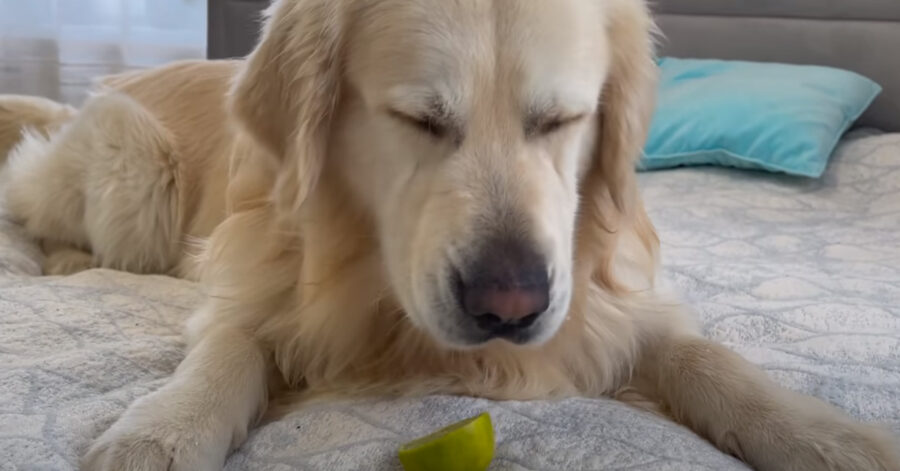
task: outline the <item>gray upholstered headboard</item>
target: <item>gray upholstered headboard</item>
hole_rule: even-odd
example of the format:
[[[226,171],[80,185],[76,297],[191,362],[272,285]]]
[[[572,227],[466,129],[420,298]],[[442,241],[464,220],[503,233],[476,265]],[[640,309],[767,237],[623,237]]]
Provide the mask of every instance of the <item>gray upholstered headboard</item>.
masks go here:
[[[900,0],[657,0],[655,7],[660,25],[666,37],[660,54],[682,57],[737,59],[823,65],[853,70],[874,80],[884,87],[884,92],[858,124],[893,131],[900,131]]]
[[[900,0],[656,0],[653,6],[664,34],[661,55],[683,57],[737,59],[823,65],[853,70],[875,80],[884,87],[884,92],[857,124],[900,132]],[[209,0],[209,32],[208,51],[211,58],[244,56],[250,50],[257,35],[259,11],[267,5],[269,0]]]

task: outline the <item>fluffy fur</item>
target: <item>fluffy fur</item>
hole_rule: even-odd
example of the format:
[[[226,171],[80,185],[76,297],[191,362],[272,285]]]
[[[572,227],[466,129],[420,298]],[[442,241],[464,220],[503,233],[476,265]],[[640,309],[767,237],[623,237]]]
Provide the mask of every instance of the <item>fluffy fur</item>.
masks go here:
[[[0,157],[5,157],[21,139],[23,127],[28,127],[44,134],[58,129],[60,125],[74,116],[76,112],[74,108],[54,102],[45,98],[8,95],[0,95]]]
[[[3,186],[9,209],[48,247],[48,272],[99,266],[200,277],[210,296],[187,325],[188,354],[166,386],[134,403],[95,443],[84,459],[85,470],[216,470],[268,408],[270,398],[286,384],[306,399],[336,395],[456,393],[503,399],[614,395],[665,414],[761,470],[899,470],[900,463],[891,437],[820,402],[780,388],[744,359],[699,336],[684,308],[664,295],[655,282],[658,242],[640,200],[633,171],[650,119],[656,82],[651,20],[641,0],[568,0],[556,2],[405,0],[280,0],[270,8],[262,41],[246,61],[185,63],[106,79],[100,91],[58,130],[13,113],[0,126],[37,125],[50,137],[29,131],[10,157]],[[475,340],[453,302],[446,274],[474,257],[484,240],[499,233],[525,235],[546,258],[552,281],[550,306],[521,343]]]

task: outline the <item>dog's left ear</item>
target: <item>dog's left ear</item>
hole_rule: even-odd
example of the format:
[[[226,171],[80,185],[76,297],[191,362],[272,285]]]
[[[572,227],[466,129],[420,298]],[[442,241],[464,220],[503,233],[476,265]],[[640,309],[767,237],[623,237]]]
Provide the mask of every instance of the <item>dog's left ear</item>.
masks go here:
[[[636,181],[635,167],[646,141],[655,103],[658,74],[654,48],[655,26],[644,0],[608,0],[605,5],[606,27],[610,57],[609,70],[600,99],[599,128],[593,160],[581,184],[582,194],[578,232],[578,259],[593,280],[608,289],[615,289],[617,285],[612,267],[623,233],[635,234],[654,262],[658,241],[641,203]]]
[[[340,92],[343,32],[346,19],[346,2],[341,0],[276,0],[267,11],[262,40],[248,58],[231,91],[230,108],[244,129],[278,162],[278,177],[272,196],[279,208],[291,211],[298,210],[317,182],[327,150],[331,121]]]

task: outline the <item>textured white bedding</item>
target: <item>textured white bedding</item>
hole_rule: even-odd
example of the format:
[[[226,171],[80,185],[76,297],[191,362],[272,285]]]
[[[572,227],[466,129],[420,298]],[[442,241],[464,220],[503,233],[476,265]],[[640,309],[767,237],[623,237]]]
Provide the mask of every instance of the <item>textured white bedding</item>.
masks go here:
[[[813,181],[723,169],[686,169],[641,175],[647,204],[662,237],[665,271],[700,315],[707,335],[730,346],[762,366],[783,385],[822,397],[864,420],[885,422],[900,435],[900,134],[856,134],[843,142],[824,180]],[[39,253],[18,227],[2,222],[0,234],[0,470],[67,470],[77,468],[77,459],[88,445],[133,399],[161,385],[181,359],[180,324],[202,297],[193,284],[164,277],[143,277],[99,269],[66,278],[39,278]],[[492,413],[498,438],[496,470],[740,470],[744,467],[683,428],[608,400],[575,399],[561,402],[499,403],[467,398],[433,397],[421,399],[364,401],[315,405],[258,429],[227,464],[227,470],[399,470],[394,450],[400,443],[445,424],[487,409]]]

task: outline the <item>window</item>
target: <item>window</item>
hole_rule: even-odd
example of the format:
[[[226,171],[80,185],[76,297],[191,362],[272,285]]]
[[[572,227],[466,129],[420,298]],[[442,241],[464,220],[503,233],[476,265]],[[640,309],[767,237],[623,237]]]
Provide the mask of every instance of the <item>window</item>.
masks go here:
[[[35,94],[75,104],[83,100],[92,79],[99,76],[137,68],[143,68],[183,59],[204,57],[206,44],[206,0],[0,0],[0,88],[5,93]]]

